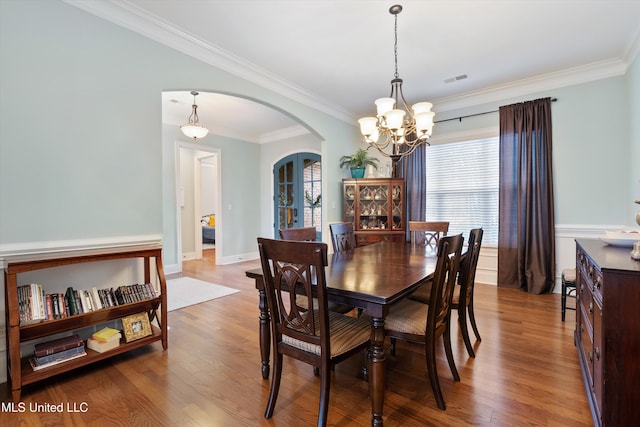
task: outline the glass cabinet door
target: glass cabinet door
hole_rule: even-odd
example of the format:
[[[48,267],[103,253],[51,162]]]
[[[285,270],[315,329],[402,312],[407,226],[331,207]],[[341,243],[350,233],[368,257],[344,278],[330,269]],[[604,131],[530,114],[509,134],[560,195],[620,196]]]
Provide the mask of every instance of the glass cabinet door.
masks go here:
[[[360,186],[359,199],[359,220],[357,225],[359,230],[385,230],[389,228],[389,214],[388,191],[388,185],[364,185]]]

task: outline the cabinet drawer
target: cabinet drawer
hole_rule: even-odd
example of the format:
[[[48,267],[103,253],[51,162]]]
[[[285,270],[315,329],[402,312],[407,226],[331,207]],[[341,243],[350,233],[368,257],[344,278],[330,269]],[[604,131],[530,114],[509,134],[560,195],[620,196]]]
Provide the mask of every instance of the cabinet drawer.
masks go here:
[[[587,319],[590,313],[585,312],[584,307],[581,307],[581,315],[580,317],[581,321],[578,326],[580,339],[580,350],[584,358],[587,367],[588,387],[589,389],[593,389],[593,339],[592,330],[591,325]]]
[[[404,233],[400,234],[395,234],[387,233],[389,234],[363,233],[356,233],[356,241],[358,246],[370,244],[385,241],[402,242],[406,239]]]
[[[593,316],[592,320],[593,330],[593,390],[596,400],[598,417],[601,417],[604,399],[603,393],[604,379],[604,360],[605,356],[604,351],[603,328],[602,329],[603,314],[602,307],[594,299]]]

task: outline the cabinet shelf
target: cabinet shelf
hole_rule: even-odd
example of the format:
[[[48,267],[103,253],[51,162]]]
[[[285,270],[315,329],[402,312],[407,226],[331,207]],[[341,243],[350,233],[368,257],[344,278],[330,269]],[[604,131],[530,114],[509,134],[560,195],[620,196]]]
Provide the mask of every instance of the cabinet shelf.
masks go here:
[[[22,387],[71,370],[94,363],[161,340],[164,351],[168,348],[167,309],[166,281],[164,276],[160,245],[151,247],[117,248],[110,251],[101,250],[87,251],[62,257],[48,258],[41,256],[32,259],[8,260],[5,270],[5,277],[7,365],[13,400],[19,402]],[[124,260],[127,259],[143,259],[144,283],[151,283],[152,266],[155,267],[155,278],[159,285],[159,293],[156,297],[56,319],[44,320],[38,323],[20,324],[20,318],[18,296],[18,277],[21,273],[83,263],[92,263],[110,260]],[[117,348],[101,353],[85,347],[87,355],[52,366],[34,371],[29,362],[32,355],[21,358],[21,343],[61,333],[85,328],[138,313],[146,313],[151,324],[151,335],[139,339],[128,343],[122,343]]]
[[[41,322],[20,326],[20,338],[21,342],[28,341],[57,333],[73,330],[116,319],[142,312],[150,312],[156,310],[160,306],[161,298],[156,298],[115,306],[81,314],[73,315],[58,319],[49,320],[45,320]]]
[[[87,355],[79,358],[74,359],[49,367],[34,371],[29,362],[29,357],[21,358],[21,367],[22,385],[28,385],[77,368],[84,366],[127,352],[136,348],[142,347],[157,341],[162,340],[162,331],[154,325],[152,325],[152,335],[137,340],[130,343],[123,343],[111,350],[101,353],[85,347]]]

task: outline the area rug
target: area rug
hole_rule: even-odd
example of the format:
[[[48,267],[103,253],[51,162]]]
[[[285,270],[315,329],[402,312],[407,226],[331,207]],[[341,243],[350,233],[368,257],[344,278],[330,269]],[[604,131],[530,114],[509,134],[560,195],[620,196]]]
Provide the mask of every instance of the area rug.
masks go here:
[[[189,277],[182,277],[174,279],[170,279],[166,281],[167,289],[167,309],[170,311],[222,297],[239,292],[239,290],[216,284],[203,281]]]

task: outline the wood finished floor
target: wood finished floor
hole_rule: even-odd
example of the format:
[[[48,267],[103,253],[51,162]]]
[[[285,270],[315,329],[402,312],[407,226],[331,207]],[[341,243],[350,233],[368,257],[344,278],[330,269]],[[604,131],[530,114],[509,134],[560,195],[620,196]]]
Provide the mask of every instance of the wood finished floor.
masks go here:
[[[258,260],[227,266],[215,266],[212,256],[200,261],[189,261],[184,264],[185,275],[239,289],[239,293],[169,313],[169,349],[165,353],[159,343],[24,388],[22,399],[27,410],[23,413],[0,412],[0,426],[305,426],[316,425],[319,383],[309,366],[286,358],[281,388],[273,419],[263,419],[270,382],[261,378],[258,342],[258,297],[253,282],[244,276],[245,270],[259,267]],[[462,382],[453,382],[444,354],[440,350],[438,370],[447,406],[446,412],[437,409],[427,378],[423,351],[420,346],[399,342],[396,356],[387,355],[387,385],[385,394],[384,421],[387,426],[592,426],[592,422],[573,341],[574,311],[568,312],[566,322],[560,322],[560,295],[533,296],[514,290],[478,284],[476,296],[476,315],[483,341],[475,343],[476,359],[468,358],[456,325],[453,331],[454,355]],[[370,426],[370,407],[367,384],[358,376],[362,357],[356,356],[337,366],[332,378],[328,421],[333,426]],[[59,404],[86,404],[86,413],[31,413],[28,408],[33,404]],[[2,401],[10,401],[6,383],[2,388]]]

